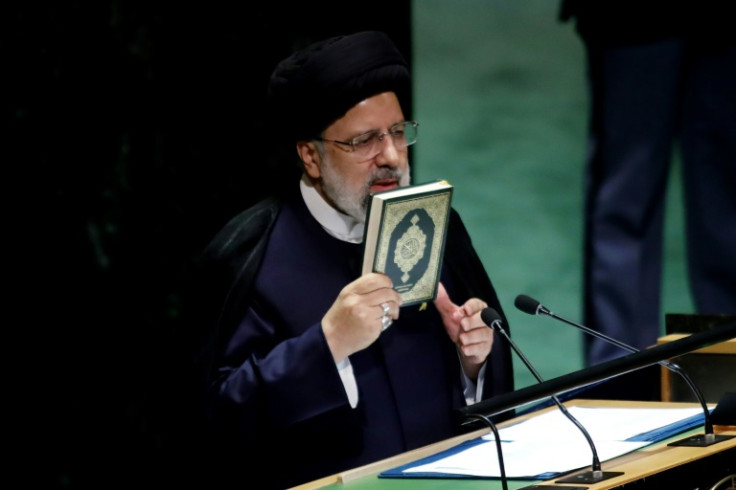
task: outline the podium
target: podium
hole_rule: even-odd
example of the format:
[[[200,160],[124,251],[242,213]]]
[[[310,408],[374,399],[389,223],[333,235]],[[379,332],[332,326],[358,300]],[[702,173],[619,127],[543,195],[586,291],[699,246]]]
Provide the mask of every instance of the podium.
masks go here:
[[[603,471],[621,471],[623,475],[597,483],[583,486],[586,490],[610,489],[697,488],[704,490],[724,490],[730,488],[736,479],[736,437],[707,447],[668,446],[669,442],[694,434],[702,433],[702,426],[695,429],[614,459],[602,463]],[[490,429],[484,428],[364,466],[297,486],[294,490],[309,490],[325,488],[332,490],[348,490],[440,489],[474,490],[479,489],[491,490],[503,488],[500,479],[449,479],[378,478],[379,473],[443,451],[464,442],[489,433]],[[697,403],[624,401],[612,400],[581,400],[566,401],[566,406],[595,407],[657,408],[676,407],[700,407]],[[554,481],[581,471],[577,470],[548,481],[522,480],[508,480],[508,489],[513,490],[537,485],[550,489],[566,487]],[[512,419],[498,425],[499,429],[549,410],[557,410],[555,406]],[[715,426],[716,434],[736,435],[736,426]]]
[[[732,339],[698,349],[671,360],[685,370],[702,392],[707,403],[717,403],[724,393],[736,389],[736,337]],[[695,333],[718,327],[736,319],[736,315],[704,315],[667,313],[666,318],[666,335],[659,338],[656,345],[661,345],[676,341]],[[661,401],[695,401],[691,390],[681,378],[662,366],[661,371]]]

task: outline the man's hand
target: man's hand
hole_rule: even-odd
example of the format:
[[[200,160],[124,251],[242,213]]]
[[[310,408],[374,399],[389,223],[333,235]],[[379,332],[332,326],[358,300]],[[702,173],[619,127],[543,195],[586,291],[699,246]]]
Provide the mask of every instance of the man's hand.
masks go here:
[[[339,295],[322,320],[322,328],[336,364],[340,362],[348,356],[369,346],[378,338],[382,330],[383,303],[387,304],[389,308],[388,316],[395,320],[399,317],[399,311],[401,303],[400,295],[394,290],[389,277],[379,273],[371,273],[360,277],[343,288]]]
[[[493,330],[484,323],[480,316],[481,311],[488,306],[485,302],[477,298],[468,299],[462,306],[454,305],[441,282],[438,288],[438,294],[434,303],[440,313],[447,333],[458,349],[465,374],[475,381],[482,365],[490,354],[493,343]]]

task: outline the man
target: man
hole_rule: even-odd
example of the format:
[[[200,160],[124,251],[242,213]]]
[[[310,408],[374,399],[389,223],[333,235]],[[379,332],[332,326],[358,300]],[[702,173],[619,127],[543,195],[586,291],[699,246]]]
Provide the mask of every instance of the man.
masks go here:
[[[286,184],[294,192],[258,204],[233,219],[212,241],[202,263],[213,328],[201,359],[207,371],[207,414],[212,424],[212,474],[222,484],[282,487],[302,483],[457,435],[459,428],[454,417],[455,409],[513,389],[510,352],[504,343],[494,343],[492,332],[480,319],[480,311],[488,305],[502,312],[498,299],[457,213],[450,219],[439,293],[434,303],[404,307],[388,276],[376,273],[360,276],[361,242],[369,194],[411,183],[407,147],[416,141],[416,123],[406,120],[402,109],[411,93],[407,64],[387,35],[372,31],[324,40],[290,56],[275,68],[269,89],[276,131],[282,132],[295,148],[304,172],[300,181]]]
[[[673,155],[679,153],[683,184],[688,280],[695,308],[700,314],[729,314],[736,310],[736,255],[736,198],[732,189],[736,174],[736,38],[725,2],[603,1],[564,0],[561,4],[560,19],[573,21],[585,48],[591,105],[585,180],[584,297],[584,323],[609,336],[642,350],[655,344],[661,332],[662,259],[667,183],[675,160]],[[642,374],[620,377],[621,383],[606,383],[610,388],[607,398],[634,397],[659,400],[659,369],[651,371],[649,385],[636,394],[631,381],[643,382]],[[627,354],[611,344],[585,336],[585,364],[593,365]]]

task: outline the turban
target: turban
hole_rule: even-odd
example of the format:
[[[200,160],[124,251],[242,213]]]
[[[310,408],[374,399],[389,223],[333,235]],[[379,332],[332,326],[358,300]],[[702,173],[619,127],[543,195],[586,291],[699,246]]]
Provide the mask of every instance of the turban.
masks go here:
[[[407,63],[390,38],[384,33],[376,31],[367,31],[349,35],[333,37],[313,44],[292,54],[277,65],[271,76],[268,89],[270,118],[274,121],[274,129],[291,142],[318,137],[325,129],[360,101],[383,92],[392,91],[396,94],[404,111],[408,106],[410,91],[410,77]]]

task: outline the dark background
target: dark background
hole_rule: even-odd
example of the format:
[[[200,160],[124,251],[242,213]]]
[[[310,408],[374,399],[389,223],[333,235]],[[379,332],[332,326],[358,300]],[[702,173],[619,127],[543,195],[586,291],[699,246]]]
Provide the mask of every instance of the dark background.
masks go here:
[[[366,29],[386,30],[411,62],[410,2],[378,1],[362,4],[337,1],[287,4],[276,2],[68,1],[6,3],[3,8],[2,58],[5,65],[5,155],[6,245],[10,312],[5,329],[9,382],[5,393],[10,431],[11,473],[40,488],[142,488],[162,484],[167,487],[186,483],[196,464],[197,435],[190,428],[188,357],[191,352],[190,336],[182,321],[183,293],[194,258],[229,217],[277,188],[286,170],[278,165],[268,136],[279,129],[263,125],[267,79],[275,64],[296,48],[320,38]]]

